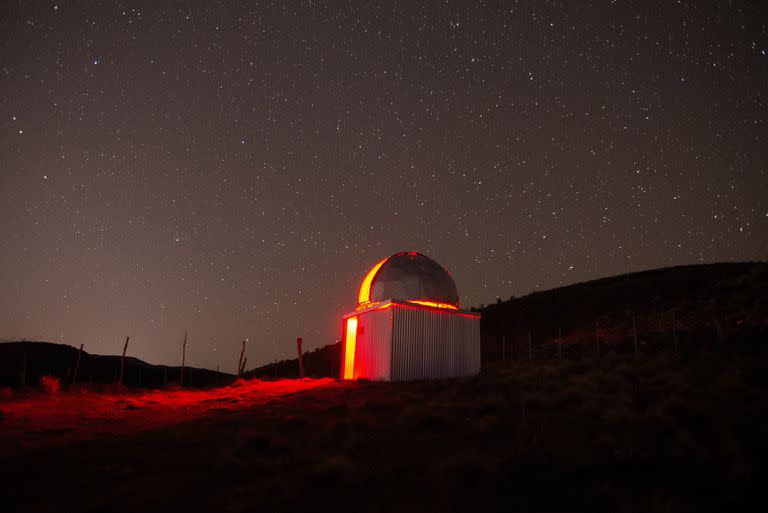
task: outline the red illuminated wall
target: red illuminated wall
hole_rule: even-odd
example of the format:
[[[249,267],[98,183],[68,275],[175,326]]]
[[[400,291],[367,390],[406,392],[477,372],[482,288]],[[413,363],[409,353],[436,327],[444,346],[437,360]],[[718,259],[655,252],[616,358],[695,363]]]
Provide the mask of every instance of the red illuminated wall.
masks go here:
[[[471,375],[479,370],[479,315],[445,308],[412,303],[388,301],[355,313],[344,320],[342,337],[343,343],[341,369],[341,379],[393,380],[395,370],[393,362],[397,362],[397,376],[420,376],[412,369],[421,368],[425,377],[436,376]]]

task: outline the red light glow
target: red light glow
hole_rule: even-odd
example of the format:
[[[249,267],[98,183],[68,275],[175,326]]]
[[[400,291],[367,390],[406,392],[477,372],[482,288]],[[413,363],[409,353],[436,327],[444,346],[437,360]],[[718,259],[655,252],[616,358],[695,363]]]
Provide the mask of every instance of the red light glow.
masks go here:
[[[355,310],[362,310],[374,306],[379,303],[371,300],[371,289],[373,281],[380,269],[391,257],[387,257],[378,262],[373,268],[371,268],[364,278],[359,290],[358,297],[358,305]],[[408,302],[441,309],[455,310],[459,310],[458,304],[431,301],[426,299],[407,299]],[[408,252],[406,253],[398,253],[393,256],[405,254],[412,255],[418,255],[418,252]]]
[[[3,412],[2,434],[7,443],[0,443],[0,459],[14,452],[34,448],[42,448],[157,429],[166,429],[170,426],[228,412],[234,413],[259,407],[285,396],[321,387],[333,386],[335,379],[308,379],[304,378],[271,381],[239,380],[230,386],[208,389],[131,390],[115,393],[102,393],[89,391],[36,394],[29,392],[14,393],[7,397],[0,398],[0,406]],[[51,433],[45,436],[30,436],[30,433]]]
[[[456,315],[469,318],[481,318],[480,314],[476,314],[465,312],[458,310],[451,310],[444,308],[436,308],[428,305],[418,304],[411,302],[392,302],[391,304],[382,306],[384,307],[393,306],[399,308],[403,308],[419,310],[428,310],[434,312],[438,312],[447,315]]]
[[[357,335],[358,319],[356,316],[347,318],[346,323],[346,330],[344,346],[344,367],[342,377],[343,379],[348,380],[353,379],[356,339]]]
[[[381,302],[373,302],[366,305],[359,306],[356,310],[370,310],[368,309],[380,310],[395,307],[435,311],[443,311],[443,312],[470,318],[480,318],[480,315],[462,311],[454,305],[443,303],[437,303],[433,302],[416,300],[417,301],[397,302],[393,301]]]
[[[372,282],[377,273],[380,268],[389,258],[389,256],[376,264],[366,275],[362,283],[359,291],[358,300],[359,305],[367,304],[371,302],[370,297],[370,290]]]
[[[453,310],[458,310],[459,308],[455,305],[447,303],[427,301],[428,300],[409,300],[408,302],[436,308],[448,309]]]

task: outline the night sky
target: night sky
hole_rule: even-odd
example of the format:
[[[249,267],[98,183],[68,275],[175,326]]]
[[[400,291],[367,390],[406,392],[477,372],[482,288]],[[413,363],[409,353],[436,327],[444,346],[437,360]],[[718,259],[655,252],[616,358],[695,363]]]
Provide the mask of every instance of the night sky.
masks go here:
[[[179,363],[184,329],[189,330],[188,363],[234,372],[242,339],[248,338],[249,367],[295,355],[295,338],[302,335],[309,350],[339,339],[341,313],[354,308],[359,281],[375,262],[399,250],[420,251],[452,272],[464,307],[594,278],[678,264],[766,259],[768,255],[768,54],[768,9],[764,1],[744,2],[369,2],[349,2],[31,2],[6,2],[1,9],[0,156],[0,337],[50,340],[84,347],[91,353],[119,354],[124,337],[131,334],[130,354],[154,363]]]

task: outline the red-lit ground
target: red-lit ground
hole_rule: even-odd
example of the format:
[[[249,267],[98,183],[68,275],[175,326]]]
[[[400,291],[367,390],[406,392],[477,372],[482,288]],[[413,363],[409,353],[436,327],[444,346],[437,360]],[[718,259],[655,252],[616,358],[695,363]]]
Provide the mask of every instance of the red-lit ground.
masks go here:
[[[11,394],[0,403],[0,410],[3,414],[0,444],[0,456],[33,448],[47,447],[123,434],[155,430],[225,412],[249,410],[277,398],[283,398],[291,394],[336,383],[336,380],[326,378],[313,380],[239,381],[231,386],[207,390],[131,391],[120,393],[97,393],[85,391],[77,393],[41,393]]]
[[[325,380],[250,384],[212,392],[175,392],[140,395],[13,398],[0,400],[0,511],[86,511],[101,512],[210,511],[222,512],[327,511],[590,511],[743,511],[763,494],[761,471],[768,456],[768,386],[764,370],[765,355],[702,352],[682,361],[662,355],[634,359],[608,354],[598,367],[593,361],[514,364],[505,368],[486,369],[480,377],[436,382],[392,384]]]

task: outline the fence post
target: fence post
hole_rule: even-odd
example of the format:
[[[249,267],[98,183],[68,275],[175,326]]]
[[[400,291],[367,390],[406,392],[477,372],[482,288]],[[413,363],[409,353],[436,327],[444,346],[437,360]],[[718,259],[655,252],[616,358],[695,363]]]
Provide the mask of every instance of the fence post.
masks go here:
[[[119,381],[118,382],[120,387],[122,387],[124,383],[124,368],[125,356],[130,337],[128,335],[125,340],[124,347],[122,353],[120,367]]]
[[[242,347],[238,365],[237,377],[240,378],[242,377],[243,369],[243,360],[245,348],[245,344],[246,342],[244,339],[242,342]]]
[[[672,334],[674,351],[676,354],[679,353],[678,340],[676,326],[676,313],[673,309],[672,314]]]
[[[20,374],[20,383],[22,387],[25,387],[27,383],[28,360],[27,354],[26,350],[23,354],[22,364],[22,368]]]
[[[632,320],[633,339],[634,341],[634,355],[636,359],[638,355],[638,337],[636,321],[636,316],[633,315]]]
[[[505,363],[506,363],[506,339],[505,335],[502,335],[502,362]]]
[[[715,331],[716,335],[717,335],[718,343],[723,343],[726,339],[726,334],[724,325],[721,318],[719,314],[715,314],[712,318]]]
[[[528,331],[528,351],[529,361],[532,361],[532,335],[531,331]]]
[[[72,383],[71,383],[73,386],[77,384],[80,365],[81,357],[84,345],[82,343],[79,349],[75,365],[72,378]]]
[[[558,331],[558,357],[561,361],[562,359],[562,328],[560,327]]]
[[[182,362],[180,370],[179,387],[183,387],[184,378],[185,362],[185,356],[187,341],[187,331],[185,330],[184,340],[182,350]]]
[[[303,341],[301,337],[298,337],[297,340],[298,361],[299,367],[299,374],[302,379],[305,375],[305,372],[303,362],[302,345]]]
[[[595,332],[596,354],[596,358],[599,359],[600,357],[600,348],[599,327],[599,319],[595,319]]]

